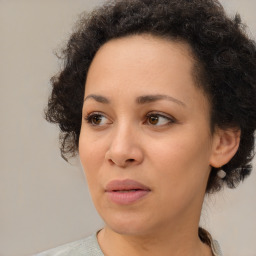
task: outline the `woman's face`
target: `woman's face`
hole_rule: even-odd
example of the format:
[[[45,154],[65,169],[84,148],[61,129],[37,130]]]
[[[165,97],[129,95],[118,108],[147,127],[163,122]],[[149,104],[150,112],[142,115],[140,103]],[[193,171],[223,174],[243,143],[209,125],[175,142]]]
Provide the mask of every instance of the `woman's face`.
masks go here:
[[[212,153],[213,138],[210,132],[209,103],[201,90],[196,87],[193,62],[188,45],[146,35],[137,35],[110,41],[101,47],[97,53],[90,67],[86,82],[81,131],[79,143],[79,153],[89,186],[90,192],[96,208],[106,224],[108,228],[122,234],[145,234],[159,230],[179,226],[198,224],[203,199],[210,170],[210,160]]]

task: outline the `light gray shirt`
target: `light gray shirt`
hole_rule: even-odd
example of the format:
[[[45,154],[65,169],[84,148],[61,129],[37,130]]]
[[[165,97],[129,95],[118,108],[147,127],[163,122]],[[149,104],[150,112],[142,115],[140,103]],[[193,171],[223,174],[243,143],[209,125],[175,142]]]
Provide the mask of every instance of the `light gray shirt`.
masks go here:
[[[104,256],[103,252],[101,250],[97,240],[97,233],[94,234],[86,238],[73,242],[63,245],[35,255],[33,256]],[[219,245],[217,241],[216,240],[212,240],[211,242],[211,246],[212,250],[214,256],[223,256]]]

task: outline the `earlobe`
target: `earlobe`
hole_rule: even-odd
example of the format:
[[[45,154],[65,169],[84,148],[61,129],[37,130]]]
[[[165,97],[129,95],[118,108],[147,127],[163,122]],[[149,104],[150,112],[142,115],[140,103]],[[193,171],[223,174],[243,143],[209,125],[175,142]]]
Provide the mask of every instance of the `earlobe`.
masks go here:
[[[213,138],[212,149],[212,153],[210,159],[210,165],[213,167],[218,168],[228,163],[236,153],[239,147],[240,141],[240,137],[241,133],[240,129],[236,128],[232,129],[223,129],[217,128],[214,134]]]

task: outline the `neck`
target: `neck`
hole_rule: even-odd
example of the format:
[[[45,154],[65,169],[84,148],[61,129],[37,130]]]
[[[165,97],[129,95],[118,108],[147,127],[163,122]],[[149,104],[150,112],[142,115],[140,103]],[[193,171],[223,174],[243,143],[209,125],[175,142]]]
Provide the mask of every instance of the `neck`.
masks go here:
[[[115,232],[108,227],[107,226],[99,232],[98,237],[99,244],[103,251],[104,255],[109,256],[127,256],[125,255],[142,256],[146,255],[149,256],[157,255],[166,256],[170,256],[170,251],[172,256],[212,256],[210,247],[202,243],[198,235],[198,227],[194,227],[193,232],[185,227],[182,228],[177,225],[170,227],[169,231],[165,226],[161,231],[155,232],[151,232],[151,234],[143,234],[135,235],[119,234]]]

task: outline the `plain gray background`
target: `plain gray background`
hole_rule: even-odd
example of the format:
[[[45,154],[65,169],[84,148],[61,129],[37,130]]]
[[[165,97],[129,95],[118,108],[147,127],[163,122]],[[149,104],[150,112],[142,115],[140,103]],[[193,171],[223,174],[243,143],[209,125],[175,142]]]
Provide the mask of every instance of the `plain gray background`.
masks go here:
[[[52,52],[60,48],[71,33],[72,27],[78,16],[84,10],[89,11],[96,5],[103,1],[95,0],[0,0],[0,143],[1,168],[0,175],[0,256],[18,256],[29,255],[68,242],[82,238],[97,230],[103,224],[94,209],[89,195],[83,172],[78,159],[74,159],[72,165],[66,163],[60,156],[58,146],[58,128],[43,120],[43,110],[46,104],[50,88],[49,79],[58,69],[59,62]],[[256,256],[256,223],[255,219],[256,207],[255,201],[256,195],[256,175],[254,171],[249,179],[234,190],[226,189],[218,194],[206,198],[201,220],[202,225],[207,228],[220,243],[226,256]],[[256,0],[223,0],[224,6],[232,16],[237,10],[249,27],[248,33],[255,38],[256,33],[255,18]]]

